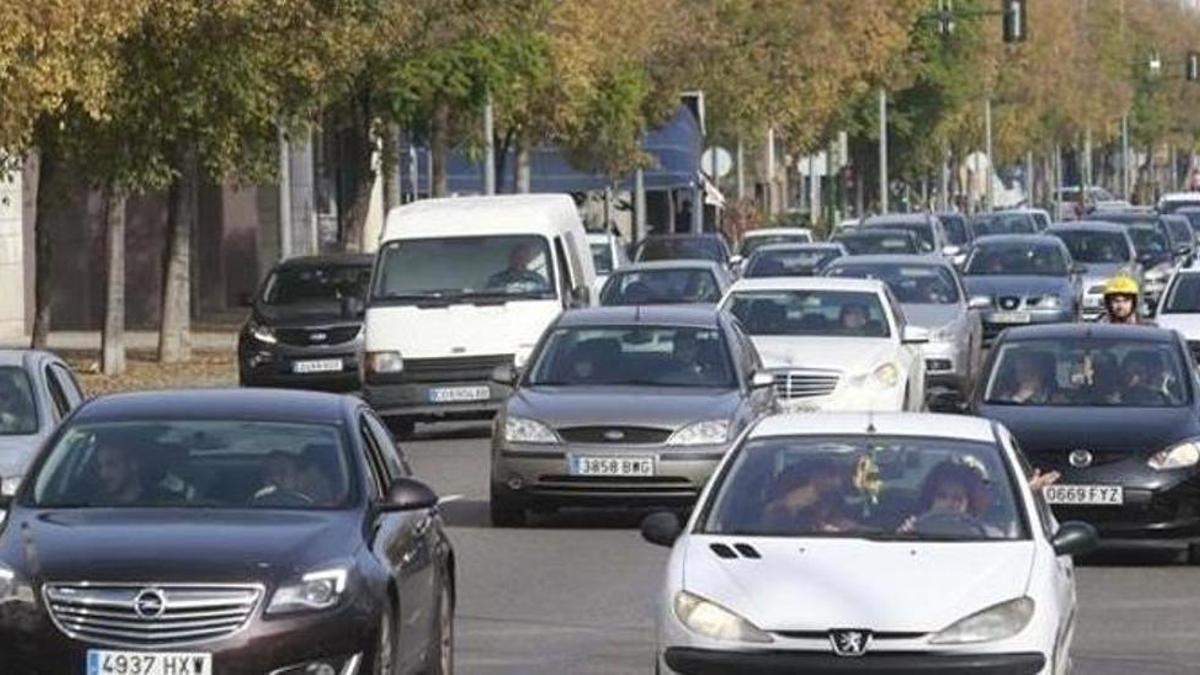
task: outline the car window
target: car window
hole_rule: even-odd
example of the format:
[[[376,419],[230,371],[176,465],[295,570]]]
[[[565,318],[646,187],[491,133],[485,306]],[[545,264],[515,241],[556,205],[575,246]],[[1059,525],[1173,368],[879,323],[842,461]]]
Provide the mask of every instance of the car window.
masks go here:
[[[606,274],[610,272],[614,269],[614,262],[610,245],[606,242],[594,242],[590,244],[590,249],[593,260],[594,267],[597,274]]]
[[[729,351],[720,330],[706,328],[638,325],[634,326],[587,326],[554,329],[543,344],[530,375],[529,384],[535,386],[581,386],[612,385],[713,388],[731,389],[737,387]]]
[[[720,241],[714,237],[664,237],[645,239],[637,248],[635,260],[639,262],[647,261],[689,259],[707,260],[721,264],[726,264],[726,256]]]
[[[744,257],[748,257],[754,253],[759,249],[769,245],[803,243],[807,243],[812,241],[811,235],[793,234],[778,234],[751,236],[744,237],[741,247],[741,253]]]
[[[813,276],[818,273],[831,261],[841,256],[839,250],[828,248],[797,248],[775,250],[759,250],[749,260],[744,277],[749,278],[805,276]]]
[[[1194,237],[1189,224],[1186,219],[1172,217],[1163,219],[1168,225],[1173,240],[1181,245],[1186,245],[1191,249]]]
[[[31,505],[42,507],[100,507],[287,508],[310,509],[347,507],[355,489],[354,473],[339,429],[332,425],[234,420],[155,420],[76,424],[64,431],[33,478]]]
[[[787,291],[744,291],[733,294],[728,308],[739,320],[746,331],[753,336],[839,336],[885,338],[891,336],[887,317],[878,295],[872,292],[812,290],[791,290]]]
[[[1200,313],[1200,274],[1183,273],[1177,274],[1161,310],[1161,314],[1190,313]]]
[[[973,250],[966,264],[964,273],[969,276],[1014,275],[1055,276],[1068,276],[1068,262],[1059,247],[1023,242],[978,244]]]
[[[58,379],[54,377],[48,365],[43,371],[43,376],[46,382],[46,385],[54,404],[55,418],[61,419],[68,415],[71,409],[66,393]]]
[[[1001,449],[992,443],[937,438],[889,437],[790,436],[749,440],[741,447],[713,490],[712,504],[701,523],[702,533],[728,535],[975,541],[1011,540],[1029,537],[1012,475]]]
[[[863,225],[863,229],[886,229],[907,231],[916,235],[921,249],[925,252],[931,252],[935,250],[935,233],[931,223],[916,223],[904,221],[890,221],[886,219],[872,219]]]
[[[268,305],[289,305],[305,303],[340,302],[343,297],[365,299],[371,271],[368,265],[351,266],[347,265],[300,265],[281,267],[272,272],[263,288],[262,301]]]
[[[410,477],[412,473],[411,468],[402,452],[384,425],[372,414],[368,412],[363,414],[367,427],[375,439],[388,473],[391,479],[402,477]]]
[[[72,374],[64,367],[56,362],[49,365],[49,370],[53,377],[58,383],[66,398],[70,410],[73,410],[81,404],[83,400],[83,396],[78,384]]]
[[[360,419],[359,435],[363,445],[372,484],[372,496],[378,499],[386,495],[391,481],[383,461],[381,451],[377,440],[367,426],[365,419]]]
[[[1074,261],[1084,264],[1107,264],[1128,262],[1131,258],[1127,237],[1119,232],[1078,230],[1063,230],[1054,233],[1067,247]]]
[[[554,242],[555,255],[557,262],[557,269],[560,286],[559,297],[565,301],[571,297],[571,290],[573,287],[573,283],[561,237],[555,237]]]
[[[969,242],[969,238],[965,219],[960,216],[940,216],[941,221],[949,244],[961,246]]]
[[[885,282],[901,303],[918,304],[957,304],[960,298],[954,272],[940,265],[887,264],[889,263],[869,264],[847,262],[835,266],[828,271],[828,276],[839,277],[877,279]]]
[[[39,429],[36,399],[31,381],[26,371],[22,368],[14,366],[0,366],[0,436],[29,435],[37,433]]]
[[[618,271],[612,275],[601,291],[600,304],[607,306],[662,304],[714,304],[721,299],[721,287],[710,269],[664,269],[655,270]]]
[[[972,223],[977,237],[989,235],[1022,234],[1033,234],[1039,231],[1032,217],[1026,214],[999,214],[977,217]]]
[[[856,231],[837,236],[835,240],[843,245],[851,255],[900,254],[913,254],[920,253],[918,242],[908,233],[870,232],[860,232]]]
[[[390,242],[381,249],[379,267],[372,298],[381,301],[419,301],[431,298],[453,298],[465,296],[493,296],[549,299],[556,297],[556,273],[549,245],[545,238],[537,235],[500,235],[414,239],[408,239]]]
[[[1023,340],[1008,342],[1001,346],[987,381],[985,400],[992,404],[1033,406],[1178,407],[1187,405],[1191,399],[1190,376],[1176,344],[1145,341],[1073,337],[1059,340]]]

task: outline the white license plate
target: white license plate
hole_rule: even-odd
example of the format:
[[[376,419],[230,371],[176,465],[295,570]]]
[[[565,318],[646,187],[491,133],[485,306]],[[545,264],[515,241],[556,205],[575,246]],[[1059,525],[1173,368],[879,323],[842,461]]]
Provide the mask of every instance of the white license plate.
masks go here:
[[[1078,485],[1060,484],[1048,486],[1044,489],[1044,495],[1047,503],[1065,505],[1114,505],[1118,506],[1124,503],[1122,486],[1094,485]]]
[[[332,372],[341,372],[343,369],[343,363],[341,359],[324,359],[320,360],[311,360],[297,361],[293,363],[293,372],[299,374],[325,373]]]
[[[486,386],[472,386],[468,387],[457,387],[437,388],[428,390],[428,398],[431,403],[467,402],[487,400],[490,396],[490,389]]]
[[[1031,316],[1029,312],[1017,311],[1008,311],[1006,312],[997,312],[993,313],[990,319],[992,323],[1013,324],[1025,324],[1031,322]]]
[[[654,476],[654,459],[650,457],[616,457],[594,456],[575,456],[570,459],[570,475],[587,476]]]
[[[87,651],[87,669],[85,675],[212,675],[212,654],[173,652],[144,652],[97,650]]]

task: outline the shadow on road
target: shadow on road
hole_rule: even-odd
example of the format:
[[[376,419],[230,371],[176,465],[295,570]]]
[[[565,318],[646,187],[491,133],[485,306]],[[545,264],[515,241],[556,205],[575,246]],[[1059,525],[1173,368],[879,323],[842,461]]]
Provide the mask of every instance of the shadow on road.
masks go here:
[[[530,512],[526,529],[563,530],[639,529],[643,519],[654,511],[643,509],[566,509],[550,513]],[[443,504],[439,507],[444,521],[449,527],[491,528],[489,505],[485,500],[458,500]]]
[[[1130,567],[1176,565],[1186,566],[1183,562],[1182,554],[1176,552],[1164,551],[1124,550],[1101,550],[1075,559],[1076,565],[1086,567]]]

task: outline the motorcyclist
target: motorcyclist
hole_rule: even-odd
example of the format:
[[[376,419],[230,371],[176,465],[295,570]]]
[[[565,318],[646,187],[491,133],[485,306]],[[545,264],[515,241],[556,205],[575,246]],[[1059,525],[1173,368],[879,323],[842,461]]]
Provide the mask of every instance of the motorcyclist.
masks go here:
[[[1139,302],[1140,290],[1137,282],[1129,276],[1121,275],[1111,279],[1106,283],[1103,298],[1105,311],[1099,320],[1103,323],[1132,325],[1136,325],[1150,323],[1139,315]]]

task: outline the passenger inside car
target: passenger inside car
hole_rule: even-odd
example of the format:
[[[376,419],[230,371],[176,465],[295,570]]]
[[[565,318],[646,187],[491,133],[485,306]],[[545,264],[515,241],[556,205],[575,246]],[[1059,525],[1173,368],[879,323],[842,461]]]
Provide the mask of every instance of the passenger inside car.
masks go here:
[[[1054,380],[1055,362],[1053,355],[1039,352],[1023,351],[1013,356],[1006,371],[1001,374],[999,383],[991,397],[997,402],[1030,405],[1043,405],[1049,403],[1055,394]]]
[[[768,531],[817,533],[822,532],[846,532],[855,528],[856,523],[843,513],[849,482],[845,471],[833,460],[822,458],[800,460],[789,466],[781,472],[768,492],[761,518],[762,526]]]
[[[1155,351],[1132,351],[1126,355],[1122,363],[1122,384],[1121,399],[1126,405],[1139,406],[1159,406],[1168,405],[1171,399],[1167,392],[1171,384],[1168,380],[1167,370],[1160,354]]]
[[[30,434],[37,432],[38,424],[28,378],[24,371],[17,368],[0,368],[0,435]]]
[[[162,505],[182,501],[183,496],[160,486],[148,477],[147,460],[143,448],[138,448],[134,442],[113,437],[100,436],[97,440],[95,456],[95,493],[90,503],[101,505]]]

